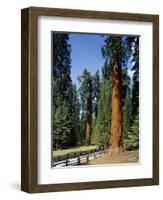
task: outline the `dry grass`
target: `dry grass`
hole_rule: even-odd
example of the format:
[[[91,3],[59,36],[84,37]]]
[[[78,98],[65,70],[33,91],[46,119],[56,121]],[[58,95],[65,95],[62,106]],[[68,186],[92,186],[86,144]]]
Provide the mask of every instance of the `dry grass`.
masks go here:
[[[81,147],[77,147],[66,149],[61,150],[53,151],[53,156],[59,156],[74,152],[79,152],[93,150],[97,148],[97,146],[79,146]]]
[[[127,151],[123,152],[117,156],[116,157],[114,156],[109,156],[108,153],[105,153],[105,154],[101,156],[96,159],[89,161],[88,165],[89,163],[90,165],[103,164],[108,164],[129,163],[138,163],[139,161],[139,150],[136,150],[132,151]]]

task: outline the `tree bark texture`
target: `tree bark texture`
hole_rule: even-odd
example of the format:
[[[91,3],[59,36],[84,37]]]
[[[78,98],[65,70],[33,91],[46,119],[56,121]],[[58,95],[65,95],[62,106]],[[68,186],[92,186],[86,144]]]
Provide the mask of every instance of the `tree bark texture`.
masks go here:
[[[116,61],[113,66],[113,80],[112,99],[112,111],[111,130],[111,134],[109,143],[110,145],[109,151],[109,155],[111,155],[115,156],[119,154],[123,151],[123,147],[122,138],[123,130],[122,111],[122,101],[121,92],[122,87],[121,74],[121,67],[119,66],[118,65]]]

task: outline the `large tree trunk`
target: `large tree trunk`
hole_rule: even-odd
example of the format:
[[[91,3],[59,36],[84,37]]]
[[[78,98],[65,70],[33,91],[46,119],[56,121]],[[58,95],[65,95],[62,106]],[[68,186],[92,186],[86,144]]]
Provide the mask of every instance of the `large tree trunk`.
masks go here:
[[[122,114],[122,108],[121,89],[122,85],[121,78],[121,67],[119,66],[118,65],[116,61],[113,67],[113,80],[112,99],[112,113],[111,130],[111,134],[109,143],[110,145],[109,151],[109,155],[111,155],[115,156],[119,154],[123,151],[122,134],[123,129]]]
[[[87,113],[88,111],[87,116],[86,131],[86,144],[89,145],[91,144],[92,127],[92,120],[93,122],[92,117],[93,112],[92,97],[92,86],[90,83],[90,95],[87,102]]]
[[[92,125],[92,119],[91,119],[87,121],[86,128],[86,144],[89,145],[90,145],[91,141]]]

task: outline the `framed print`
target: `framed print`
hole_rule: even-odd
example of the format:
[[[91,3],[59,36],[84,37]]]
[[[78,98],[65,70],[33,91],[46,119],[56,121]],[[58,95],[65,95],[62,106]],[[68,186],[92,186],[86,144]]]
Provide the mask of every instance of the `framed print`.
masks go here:
[[[28,193],[45,192],[121,187],[159,185],[159,19],[159,15],[91,11],[48,8],[31,7],[21,10],[21,45],[22,51],[21,58],[22,64],[21,81],[21,94],[22,101],[21,108],[22,112],[21,133],[21,189]]]

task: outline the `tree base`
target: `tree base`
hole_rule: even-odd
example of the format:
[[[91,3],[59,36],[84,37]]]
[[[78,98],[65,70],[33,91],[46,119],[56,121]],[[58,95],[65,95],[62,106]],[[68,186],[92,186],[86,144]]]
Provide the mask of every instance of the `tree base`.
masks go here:
[[[108,155],[114,157],[115,157],[119,156],[123,151],[124,153],[124,148],[122,147],[110,147],[108,151]]]

